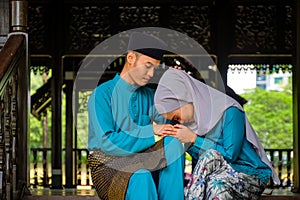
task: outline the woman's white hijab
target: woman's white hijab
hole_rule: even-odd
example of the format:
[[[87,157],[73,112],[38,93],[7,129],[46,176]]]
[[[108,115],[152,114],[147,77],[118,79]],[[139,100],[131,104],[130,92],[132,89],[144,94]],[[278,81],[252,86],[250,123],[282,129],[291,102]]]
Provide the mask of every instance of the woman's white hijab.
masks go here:
[[[194,118],[195,122],[188,125],[189,128],[198,135],[202,136],[209,132],[217,123],[221,118],[227,108],[234,106],[244,112],[244,111],[240,104],[232,98],[225,94],[195,79],[182,70],[171,68],[164,73],[159,82],[155,95],[155,106],[160,114],[167,113],[177,109],[188,103],[193,103],[195,112],[194,113]],[[266,154],[254,130],[245,115],[246,138],[251,143],[262,160],[265,163],[272,169],[272,177],[275,184],[280,184],[279,179]]]

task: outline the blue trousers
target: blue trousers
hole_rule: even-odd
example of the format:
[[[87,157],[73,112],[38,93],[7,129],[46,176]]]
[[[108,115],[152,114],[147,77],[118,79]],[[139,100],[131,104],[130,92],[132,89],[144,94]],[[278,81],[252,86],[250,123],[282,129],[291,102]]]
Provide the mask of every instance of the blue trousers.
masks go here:
[[[165,155],[167,163],[167,167],[160,169],[159,174],[159,181],[157,189],[150,170],[141,169],[132,174],[128,186],[125,199],[128,200],[184,200],[184,151],[183,146],[181,142],[175,138],[168,136],[164,138],[164,143]]]

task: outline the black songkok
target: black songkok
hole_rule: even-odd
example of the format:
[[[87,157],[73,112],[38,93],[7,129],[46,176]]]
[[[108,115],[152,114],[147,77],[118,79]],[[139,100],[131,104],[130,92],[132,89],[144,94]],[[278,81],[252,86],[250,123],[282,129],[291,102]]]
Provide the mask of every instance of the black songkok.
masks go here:
[[[154,36],[138,32],[133,32],[130,37],[129,39],[128,46],[127,50],[130,50],[135,51],[155,59],[158,60],[162,60],[164,53],[166,53],[166,49],[167,47],[166,43],[159,38],[158,38]]]

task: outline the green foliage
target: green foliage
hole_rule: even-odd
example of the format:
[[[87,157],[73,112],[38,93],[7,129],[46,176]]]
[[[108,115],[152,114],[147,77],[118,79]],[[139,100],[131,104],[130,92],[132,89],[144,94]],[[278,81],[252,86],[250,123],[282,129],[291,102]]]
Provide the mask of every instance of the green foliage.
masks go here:
[[[77,147],[80,148],[87,148],[88,140],[88,116],[87,103],[92,91],[82,91],[78,93],[79,100],[78,107],[78,112],[76,113],[77,119],[77,123],[76,127],[77,133]]]
[[[255,90],[249,91],[243,94],[243,97],[247,99],[248,103],[244,107],[247,116],[249,120],[253,127],[256,131],[264,148],[293,148],[293,140],[292,103],[292,95],[290,91],[291,86],[286,86],[282,92],[276,91],[267,91],[257,88]]]
[[[32,147],[43,147],[43,126],[42,121],[39,120],[31,114],[30,114],[29,118],[30,122],[30,133],[29,146]],[[34,74],[31,70],[30,79],[30,95],[33,95],[39,87],[40,88],[43,84],[43,79],[41,75],[39,74]],[[48,138],[48,142],[49,146],[47,147],[50,147],[51,143],[51,112],[48,112],[48,116],[47,114],[48,120],[48,133],[49,131]]]
[[[185,159],[191,162],[192,162],[192,158],[190,154],[186,153],[185,154]]]
[[[78,136],[77,143],[78,148],[87,148],[88,140],[88,114],[87,110],[85,111],[77,114],[77,132]]]
[[[51,105],[47,110],[47,116],[48,136],[47,141],[43,141],[43,121],[36,118],[31,114],[30,115],[30,137],[29,144],[30,148],[43,147],[51,147],[52,124],[52,118]],[[31,71],[30,78],[30,95],[33,95],[36,91],[36,90],[42,86],[45,78],[49,80],[51,76],[51,71],[49,71],[48,77],[44,77],[40,74],[35,74]],[[66,110],[66,99],[64,94],[62,94],[62,147],[65,148],[65,143],[66,123],[66,114],[65,116]],[[83,147],[82,147],[81,143],[79,143],[78,148],[85,148]],[[48,146],[44,146],[44,143],[48,144],[46,145]],[[84,121],[88,121],[85,118]],[[84,137],[87,137],[87,133],[86,131],[86,136]]]
[[[30,147],[41,147],[42,141],[42,126],[41,122],[32,115],[30,115]]]

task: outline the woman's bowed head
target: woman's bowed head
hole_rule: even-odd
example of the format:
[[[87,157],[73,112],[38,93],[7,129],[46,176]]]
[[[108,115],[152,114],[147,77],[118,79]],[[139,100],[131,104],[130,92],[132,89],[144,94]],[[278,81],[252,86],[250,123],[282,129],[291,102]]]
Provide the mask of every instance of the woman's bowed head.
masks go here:
[[[171,68],[164,73],[159,82],[155,95],[155,106],[159,113],[163,115],[166,119],[179,122],[172,130],[168,129],[163,132],[168,135],[175,135],[176,130],[180,131],[183,129],[190,129],[194,134],[202,136],[204,135],[215,126],[222,116],[225,110],[231,106],[234,106],[241,110],[243,109],[235,100],[209,86],[195,79],[185,72],[181,70]],[[194,141],[186,141],[190,143]]]
[[[199,155],[209,150],[217,151],[232,168],[238,172],[248,173],[249,177],[255,182],[257,177],[266,185],[271,176],[276,185],[280,182],[258,138],[256,133],[249,122],[241,105],[235,100],[229,96],[217,90],[194,78],[182,70],[170,68],[162,75],[156,90],[154,99],[156,108],[159,113],[168,120],[177,121],[177,125],[165,127],[161,134],[162,137],[169,135],[178,139],[182,142],[191,144],[187,150],[198,163],[200,165]],[[259,189],[258,194],[263,191]],[[194,175],[198,177],[203,175]],[[258,183],[258,187],[262,184]]]
[[[164,118],[165,118],[171,121],[174,121],[179,122],[173,126],[168,126],[163,129],[160,136],[164,137],[165,136],[172,136],[178,139],[184,143],[194,143],[196,139],[196,134],[193,133],[186,125],[194,123],[194,107],[192,103],[188,103],[172,111],[165,113],[162,114]]]

